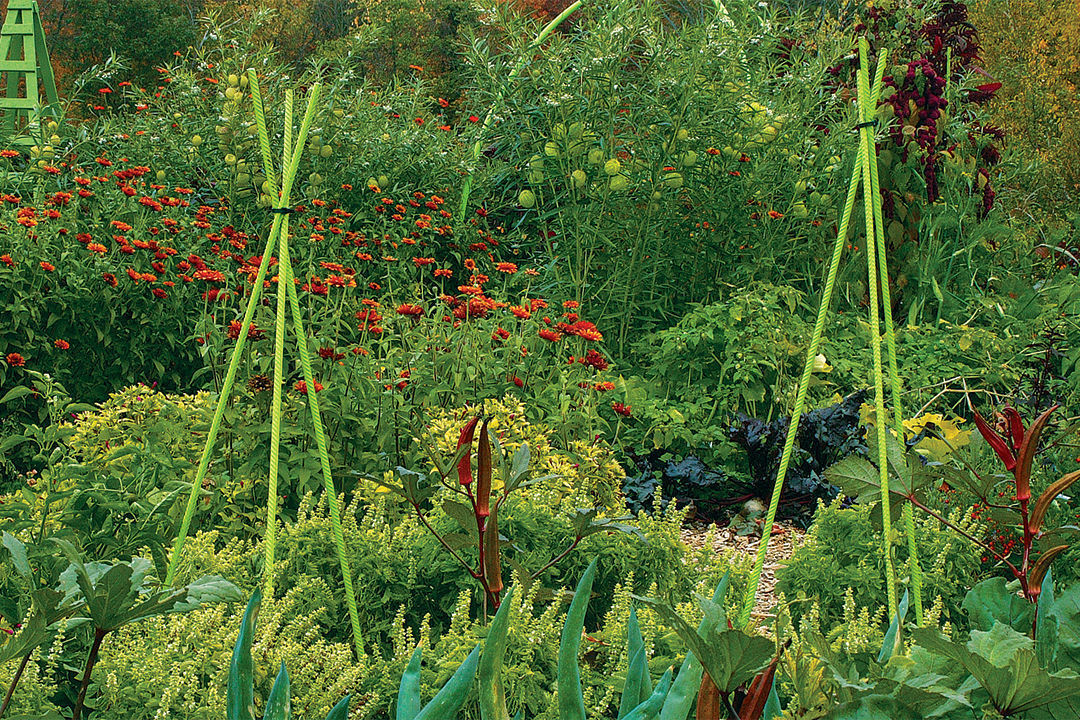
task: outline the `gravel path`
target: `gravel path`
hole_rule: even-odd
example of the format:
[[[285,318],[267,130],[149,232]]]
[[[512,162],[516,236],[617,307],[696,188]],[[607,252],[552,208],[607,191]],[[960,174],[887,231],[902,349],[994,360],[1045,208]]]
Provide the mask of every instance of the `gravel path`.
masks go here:
[[[756,607],[751,616],[757,618],[771,618],[776,599],[775,594],[775,573],[782,561],[790,558],[797,546],[802,542],[806,531],[784,523],[775,522],[770,540],[757,597]],[[739,536],[733,528],[717,530],[714,538],[713,549],[719,551],[726,549],[734,549],[743,554],[755,557],[758,550],[760,537],[756,536]],[[694,550],[704,548],[709,525],[690,523],[681,532],[682,541]]]

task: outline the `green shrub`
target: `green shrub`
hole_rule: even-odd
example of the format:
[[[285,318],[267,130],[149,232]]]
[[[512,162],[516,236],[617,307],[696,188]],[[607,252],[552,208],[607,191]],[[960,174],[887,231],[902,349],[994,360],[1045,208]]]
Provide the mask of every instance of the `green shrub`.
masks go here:
[[[792,615],[797,618],[809,611],[812,602],[823,628],[831,628],[857,608],[869,608],[872,617],[886,602],[881,534],[875,527],[870,506],[843,507],[842,499],[838,498],[830,504],[820,503],[805,541],[776,573],[776,588],[792,602]],[[923,575],[923,599],[928,606],[940,598],[942,620],[955,624],[962,623],[960,605],[967,590],[979,580],[981,550],[932,518],[916,513],[916,538]],[[894,557],[898,573],[907,576],[907,544],[901,531],[893,540]],[[955,509],[949,516],[950,520],[966,530],[977,534],[977,527],[966,513]],[[855,603],[845,612],[845,603]]]
[[[226,684],[230,659],[243,611],[242,603],[196,611],[187,615],[158,618],[118,631],[96,667],[93,695],[94,717],[141,720],[181,717],[187,720],[209,720],[224,717]],[[404,663],[392,668],[383,663],[355,664],[349,644],[327,641],[322,635],[327,622],[335,620],[318,602],[330,594],[328,585],[316,577],[299,578],[278,600],[264,599],[253,648],[257,697],[266,697],[281,661],[287,663],[293,678],[293,711],[296,718],[322,718],[343,695],[354,692],[353,718],[371,717],[392,693],[394,668],[399,672]]]

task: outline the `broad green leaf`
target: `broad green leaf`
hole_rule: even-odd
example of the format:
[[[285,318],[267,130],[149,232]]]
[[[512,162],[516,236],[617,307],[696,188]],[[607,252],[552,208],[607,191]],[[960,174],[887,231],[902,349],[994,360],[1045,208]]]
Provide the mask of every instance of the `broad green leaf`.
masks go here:
[[[7,392],[0,400],[0,404],[4,404],[28,395],[32,395],[38,391],[28,386],[16,386]]]
[[[660,713],[659,720],[686,720],[694,703],[700,685],[703,672],[702,666],[691,650],[686,655]],[[714,603],[721,606],[729,584],[730,572],[726,572],[719,582],[712,599]],[[703,619],[697,628],[699,634],[705,631],[707,622]]]
[[[84,604],[80,601],[66,601],[62,593],[49,589],[40,589],[31,592],[31,607],[28,619],[16,635],[0,646],[0,665],[15,658],[24,656],[36,648],[52,640],[56,631],[55,624],[60,620],[71,615],[81,609]],[[67,628],[74,628],[76,623],[72,621],[67,624]]]
[[[28,560],[26,546],[17,538],[5,530],[2,537],[2,543],[4,547],[8,549],[12,557],[15,569],[24,579],[32,580],[32,572]]]
[[[242,595],[237,587],[232,583],[219,576],[213,575],[208,575],[199,578],[180,589],[186,591],[186,596],[182,601],[175,604],[171,610],[173,612],[186,612],[210,603],[223,602],[236,602],[242,600]]]
[[[563,628],[558,655],[557,682],[559,711],[559,720],[585,720],[585,707],[580,681],[580,671],[578,665],[578,653],[584,626],[584,620],[597,568],[597,560],[593,559],[579,582],[573,597]]]
[[[834,708],[825,715],[823,720],[924,720],[922,716],[914,711],[904,706],[900,702],[893,698],[878,696],[870,696],[857,699]]]
[[[972,640],[965,645],[951,642],[936,631],[924,628],[914,631],[916,641],[931,651],[955,660],[966,668],[988,694],[993,705],[1004,716],[1016,715],[1075,696],[1080,694],[1080,676],[1069,669],[1050,674],[1039,666],[1033,647],[1033,641],[1004,624],[998,623],[988,632],[972,631]]]
[[[251,651],[256,621],[262,598],[261,590],[256,589],[247,605],[233,652],[227,686],[226,706],[227,720],[255,720],[253,679],[253,662]]]
[[[514,485],[527,472],[530,461],[530,451],[528,443],[522,443],[515,452],[511,463],[510,472],[510,479],[508,485]]]
[[[1052,568],[1048,568],[1042,582],[1036,610],[1035,641],[1036,655],[1042,667],[1053,668],[1056,655],[1058,630],[1057,618],[1053,613],[1055,602],[1054,584],[1052,577]]]
[[[1074,582],[1062,591],[1055,601],[1050,613],[1056,625],[1056,652],[1054,669],[1063,669],[1067,667],[1080,668],[1080,583]]]
[[[24,435],[12,435],[5,438],[0,444],[0,455],[1,455],[24,443],[28,442],[32,439]]]
[[[1015,593],[1007,589],[1005,578],[995,577],[979,583],[968,592],[962,604],[962,608],[967,614],[972,628],[984,631],[990,631],[996,623],[1002,623],[1020,632],[1029,632],[1032,626],[1034,606]]]
[[[478,537],[478,529],[476,516],[471,508],[462,503],[451,500],[445,500],[442,504],[443,511],[457,523],[461,528],[463,532],[470,536],[470,543],[476,544]]]
[[[860,503],[869,504],[879,500],[881,495],[880,478],[877,468],[864,457],[854,455],[850,455],[827,469],[825,475],[828,482],[837,486],[844,495],[854,498]]]
[[[91,619],[100,627],[103,626],[96,620],[104,616],[104,605],[97,596],[93,582],[86,566],[82,561],[80,554],[70,542],[57,538],[51,538],[52,542],[59,546],[71,564],[60,575],[60,583],[58,589],[65,594],[65,602],[75,598],[80,591]]]
[[[400,682],[395,714],[396,720],[413,720],[419,714],[421,707],[420,684],[420,677],[422,657],[422,646],[418,646],[414,652],[406,669],[402,675]]]
[[[482,720],[509,720],[510,717],[506,706],[505,691],[502,683],[501,674],[506,648],[512,597],[515,589],[511,588],[502,599],[498,610],[491,624],[480,659],[478,670],[479,702]]]
[[[268,698],[262,720],[291,720],[291,696],[290,679],[283,661]]]
[[[480,645],[478,644],[446,683],[420,712],[416,715],[414,720],[453,720],[458,717],[458,713],[468,696],[476,674],[479,659]]]
[[[700,661],[721,692],[732,692],[749,681],[771,661],[774,653],[774,643],[762,636],[750,635],[738,629],[728,629],[725,622],[720,628],[713,624],[700,635],[670,606],[653,600],[641,599],[656,611],[667,624],[671,626]]]

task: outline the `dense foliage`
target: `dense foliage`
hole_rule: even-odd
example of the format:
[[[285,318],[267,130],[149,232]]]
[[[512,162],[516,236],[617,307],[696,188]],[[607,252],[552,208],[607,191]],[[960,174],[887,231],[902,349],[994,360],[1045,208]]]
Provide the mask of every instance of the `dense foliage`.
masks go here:
[[[413,718],[684,720],[696,704],[697,718],[1073,718],[1080,691],[1079,543],[1080,293],[1071,110],[1076,83],[1068,4],[922,3],[582,2],[494,3],[315,0],[266,3],[42,0],[41,12],[65,102],[0,137],[0,679],[2,718]],[[882,242],[869,241],[860,192],[846,237],[839,237],[849,180],[861,166],[880,181]],[[792,557],[762,574],[765,555],[716,549],[727,539],[769,537],[775,511],[795,538]],[[858,122],[859,65],[885,59],[881,102]],[[288,208],[278,195],[280,147],[297,168]],[[895,323],[896,373],[873,333],[886,316]],[[900,407],[874,405],[882,373]],[[285,126],[313,97],[311,127]],[[887,254],[874,283],[866,268]],[[841,253],[827,282],[831,244]]]

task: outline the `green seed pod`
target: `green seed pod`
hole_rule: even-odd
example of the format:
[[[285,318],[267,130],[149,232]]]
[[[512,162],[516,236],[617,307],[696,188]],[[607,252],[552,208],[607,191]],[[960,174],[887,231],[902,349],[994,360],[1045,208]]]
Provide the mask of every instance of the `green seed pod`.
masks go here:
[[[387,176],[382,174],[378,176],[378,184],[380,188],[388,186],[389,180]]]
[[[675,172],[664,173],[663,182],[666,186],[673,188],[680,188],[683,186],[684,182],[682,174]]]
[[[331,157],[333,153],[333,148],[329,145],[323,145],[319,151],[319,155],[323,158],[327,158]]]
[[[696,152],[692,150],[688,150],[681,155],[680,160],[681,164],[685,167],[691,167],[695,165],[698,157]]]
[[[550,157],[557,158],[560,156],[558,145],[552,141],[546,141],[544,148],[544,154]]]
[[[520,192],[518,198],[519,205],[525,208],[530,208],[534,207],[536,203],[536,199],[535,195],[531,190],[525,189]]]
[[[611,158],[604,163],[604,172],[610,176],[615,176],[619,174],[622,168],[620,161],[616,158]]]
[[[600,149],[592,149],[588,154],[588,162],[595,165],[603,163],[605,157],[603,151]]]
[[[572,186],[576,189],[583,188],[587,180],[586,172],[578,168],[571,173],[571,178]]]
[[[628,188],[629,182],[625,175],[613,175],[609,181],[609,188],[613,191],[620,191]]]

